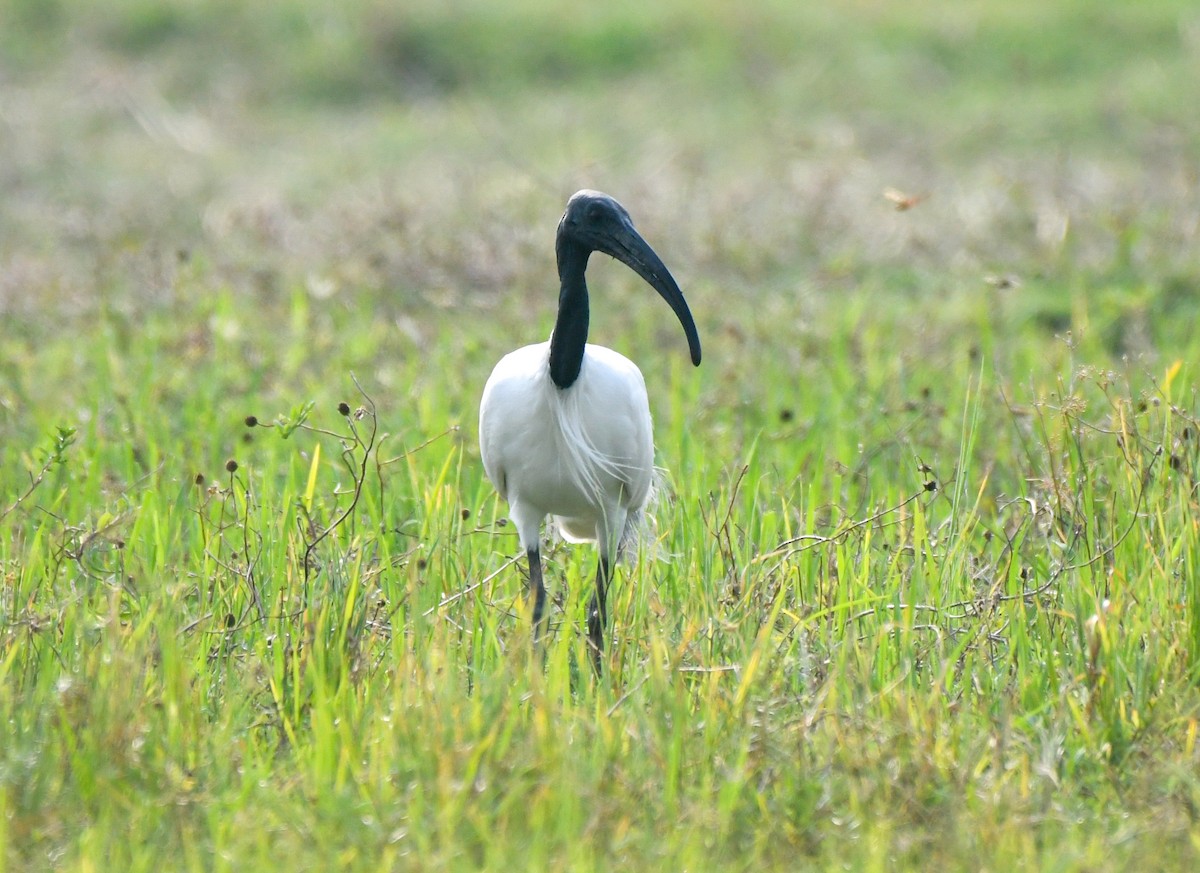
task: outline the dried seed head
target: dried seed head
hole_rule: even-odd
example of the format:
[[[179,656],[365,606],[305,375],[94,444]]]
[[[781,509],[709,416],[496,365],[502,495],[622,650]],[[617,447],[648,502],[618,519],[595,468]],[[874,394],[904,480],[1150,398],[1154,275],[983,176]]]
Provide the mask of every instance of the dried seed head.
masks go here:
[[[344,402],[338,403],[338,412],[343,416],[348,416],[350,413],[350,408],[348,404]]]
[[[203,486],[205,482],[205,477],[203,473],[197,473],[194,478],[194,483],[198,486]]]
[[[235,459],[230,459],[226,462],[225,467],[226,471],[230,473],[234,473],[238,468],[238,464]]]
[[[252,428],[258,426],[258,420],[255,415],[250,415],[245,418],[244,422],[247,427]]]
[[[471,510],[468,508],[463,508],[461,511],[461,519],[465,520],[469,519],[471,515]]]

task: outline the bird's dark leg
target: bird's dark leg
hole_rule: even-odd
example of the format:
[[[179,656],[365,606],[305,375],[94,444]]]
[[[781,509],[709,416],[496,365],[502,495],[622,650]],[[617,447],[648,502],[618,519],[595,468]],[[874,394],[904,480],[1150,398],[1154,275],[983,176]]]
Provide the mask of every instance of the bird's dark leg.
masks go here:
[[[535,547],[527,552],[529,567],[529,591],[533,603],[532,612],[532,637],[535,645],[540,644],[546,629],[544,616],[546,595],[543,580],[542,567],[539,550]]]
[[[602,659],[604,647],[604,634],[607,621],[606,597],[612,571],[611,564],[607,557],[601,556],[597,570],[595,591],[588,610],[588,638],[593,657],[593,665],[597,676],[602,672]]]

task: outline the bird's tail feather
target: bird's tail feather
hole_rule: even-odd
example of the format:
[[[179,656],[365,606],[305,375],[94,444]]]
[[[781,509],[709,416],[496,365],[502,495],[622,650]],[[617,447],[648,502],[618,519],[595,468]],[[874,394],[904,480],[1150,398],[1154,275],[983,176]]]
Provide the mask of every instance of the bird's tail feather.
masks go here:
[[[591,495],[596,505],[604,506],[602,475],[628,482],[635,472],[631,466],[609,456],[596,447],[580,423],[587,417],[580,414],[578,395],[574,392],[557,390],[551,386],[553,393],[550,406],[555,419],[559,449],[568,460],[575,483],[584,493]],[[653,473],[648,494],[640,506],[629,511],[617,543],[618,553],[622,559],[633,559],[637,553],[655,560],[665,560],[670,557],[660,546],[653,510],[664,493],[669,493],[666,471],[656,467]],[[568,535],[560,521],[556,526],[560,535],[569,540],[577,539]]]
[[[640,556],[653,561],[664,561],[673,558],[659,538],[659,529],[655,511],[662,500],[670,500],[670,491],[666,486],[667,472],[660,468],[655,468],[651,489],[645,504],[639,509],[629,511],[617,544],[619,560],[633,562]],[[552,532],[567,542],[590,542],[593,538],[569,530],[570,520],[555,516]]]
[[[568,465],[576,485],[598,505],[603,505],[603,485],[600,477],[607,476],[622,481],[628,481],[633,473],[629,465],[607,455],[596,447],[581,424],[586,417],[579,408],[580,399],[577,392],[559,390],[550,384],[552,395],[550,406],[556,422],[555,434],[559,442],[559,450],[568,460]]]
[[[619,545],[619,553],[622,559],[633,562],[638,556],[651,561],[663,561],[671,559],[671,555],[660,538],[655,510],[663,500],[670,500],[671,491],[668,486],[668,471],[655,466],[649,494],[641,509],[629,512]]]

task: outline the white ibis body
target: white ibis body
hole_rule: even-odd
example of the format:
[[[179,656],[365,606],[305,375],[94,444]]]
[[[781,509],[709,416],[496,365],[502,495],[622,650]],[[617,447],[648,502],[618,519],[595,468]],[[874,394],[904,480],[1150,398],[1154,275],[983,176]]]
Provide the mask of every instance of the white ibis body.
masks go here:
[[[560,284],[559,309],[551,340],[510,352],[496,365],[484,389],[480,411],[480,448],[487,476],[507,503],[528,561],[535,640],[544,632],[545,600],[540,554],[540,529],[545,517],[552,516],[566,539],[597,542],[600,555],[595,592],[588,611],[588,635],[599,670],[606,619],[606,595],[619,546],[634,528],[649,497],[653,472],[652,423],[644,380],[637,366],[616,351],[587,343],[589,303],[584,271],[593,250],[619,259],[634,270],[668,302],[683,326],[694,365],[701,359],[699,338],[685,299],[667,268],[634,228],[627,212],[615,199],[595,191],[580,191],[571,197],[558,227],[556,249]]]

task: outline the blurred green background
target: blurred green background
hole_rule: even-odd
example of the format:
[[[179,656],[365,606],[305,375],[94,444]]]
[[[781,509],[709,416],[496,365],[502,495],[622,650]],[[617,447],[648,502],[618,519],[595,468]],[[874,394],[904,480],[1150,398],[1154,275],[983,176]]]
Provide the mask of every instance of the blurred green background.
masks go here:
[[[90,307],[97,279],[142,275],[124,306],[156,305],[180,252],[201,251],[235,287],[282,288],[316,274],[338,291],[369,294],[373,305],[402,306],[423,295],[513,292],[529,266],[550,286],[553,225],[566,194],[585,185],[628,199],[688,279],[702,276],[739,295],[840,285],[875,270],[916,293],[941,293],[993,274],[1029,279],[1081,271],[1099,280],[1125,272],[1177,284],[1195,273],[1200,119],[1191,99],[1200,74],[1200,18],[1192,2],[881,2],[709,4],[616,2],[575,8],[537,2],[187,2],[7,0],[0,9],[3,163],[0,179],[0,303],[9,313]],[[918,198],[915,208],[899,212],[893,199]]]

